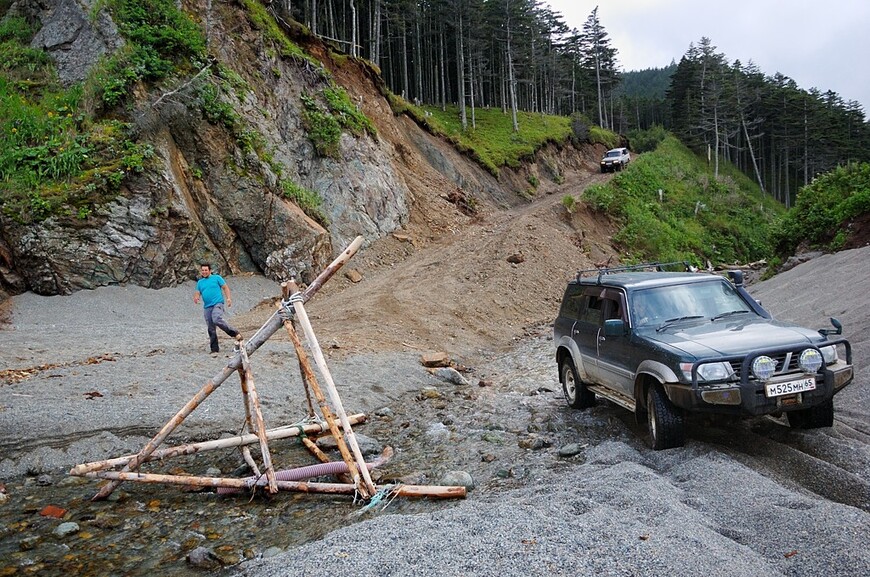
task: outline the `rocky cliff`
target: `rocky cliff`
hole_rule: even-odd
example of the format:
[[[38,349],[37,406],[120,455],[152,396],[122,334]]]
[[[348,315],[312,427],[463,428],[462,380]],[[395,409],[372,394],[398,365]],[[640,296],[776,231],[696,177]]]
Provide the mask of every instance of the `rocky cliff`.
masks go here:
[[[417,220],[433,223],[439,211],[457,211],[456,198],[474,198],[479,205],[507,206],[523,202],[516,192],[525,189],[527,172],[550,179],[562,169],[588,161],[571,148],[549,148],[519,171],[504,170],[497,179],[441,140],[423,131],[408,117],[394,115],[377,84],[381,81],[367,64],[338,54],[301,30],[283,27],[316,61],[285,56],[251,19],[242,5],[201,0],[181,3],[206,32],[209,60],[202,68],[229,70],[238,77],[235,88],[222,95],[258,145],[206,117],[195,97],[196,71],[154,87],[137,86],[134,100],[117,113],[133,124],[138,141],[150,143],[155,153],[144,172],[126,174],[117,198],[96,208],[87,218],[57,215],[35,224],[22,224],[0,215],[0,283],[6,291],[58,294],[105,285],[130,283],[158,289],[195,277],[198,261],[210,261],[223,274],[257,271],[278,280],[293,276],[306,282],[357,234],[372,242]],[[41,29],[30,46],[48,51],[63,82],[72,83],[85,78],[98,59],[125,44],[107,12],[95,12],[91,0],[18,0],[7,14],[24,14]],[[334,82],[343,87],[353,104],[371,120],[376,130],[359,134],[343,130],[336,155],[325,155],[318,151],[303,126],[304,96],[320,94]],[[317,223],[282,192],[286,180],[319,194],[323,219]]]

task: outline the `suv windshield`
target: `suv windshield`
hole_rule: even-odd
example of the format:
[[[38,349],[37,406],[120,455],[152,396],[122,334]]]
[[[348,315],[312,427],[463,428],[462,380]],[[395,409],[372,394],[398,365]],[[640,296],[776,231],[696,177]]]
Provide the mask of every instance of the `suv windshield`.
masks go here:
[[[618,157],[621,155],[621,151],[617,150],[611,150],[613,151],[608,151],[605,156],[606,157]]]
[[[632,317],[634,326],[659,326],[668,321],[676,319],[702,318],[706,319],[723,318],[734,315],[755,314],[747,303],[743,300],[730,283],[723,281],[714,281],[671,286],[666,286],[636,291],[632,298]]]

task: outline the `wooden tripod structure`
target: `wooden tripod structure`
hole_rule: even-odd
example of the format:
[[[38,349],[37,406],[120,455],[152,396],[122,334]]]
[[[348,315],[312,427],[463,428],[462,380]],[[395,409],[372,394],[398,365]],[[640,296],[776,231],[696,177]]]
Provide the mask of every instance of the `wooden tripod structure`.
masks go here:
[[[282,299],[276,311],[245,344],[240,338],[236,344],[237,353],[229,363],[194,395],[137,454],[78,465],[69,471],[71,475],[108,480],[94,496],[93,500],[104,500],[124,481],[176,484],[190,486],[215,487],[221,490],[251,490],[255,487],[263,487],[272,494],[282,490],[289,491],[333,493],[358,495],[364,500],[371,500],[378,492],[413,497],[453,498],[466,496],[466,488],[461,486],[420,486],[405,485],[378,487],[373,483],[369,471],[351,426],[365,421],[365,414],[347,415],[304,307],[305,303],[357,252],[364,239],[358,237],[301,293],[293,282],[282,283]],[[295,350],[309,403],[310,416],[316,416],[308,391],[312,391],[325,421],[304,425],[294,425],[266,430],[249,358],[282,327],[286,329]],[[234,437],[159,449],[175,429],[233,373],[239,374],[245,413],[245,426],[247,433]],[[302,435],[306,445],[322,462],[329,460],[306,435],[328,431],[336,441],[344,466],[329,467],[330,472],[346,482],[328,483],[281,479],[274,469],[268,444],[270,440]],[[140,466],[149,461],[228,447],[241,447],[243,457],[254,473],[254,477],[248,479],[157,474],[139,472]],[[307,353],[295,329],[294,320],[299,321],[325,386],[325,395],[316,377]],[[259,444],[263,470],[259,468],[248,448],[253,443]]]

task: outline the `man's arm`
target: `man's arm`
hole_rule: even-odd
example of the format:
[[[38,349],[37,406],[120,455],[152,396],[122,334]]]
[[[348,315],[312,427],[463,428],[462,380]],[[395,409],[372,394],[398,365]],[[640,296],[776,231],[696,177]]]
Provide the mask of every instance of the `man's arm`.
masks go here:
[[[201,295],[199,290],[197,289],[196,289],[193,295],[193,301],[195,304],[199,304]]]
[[[228,308],[232,307],[232,303],[231,292],[228,284],[224,283],[221,288],[223,294]]]

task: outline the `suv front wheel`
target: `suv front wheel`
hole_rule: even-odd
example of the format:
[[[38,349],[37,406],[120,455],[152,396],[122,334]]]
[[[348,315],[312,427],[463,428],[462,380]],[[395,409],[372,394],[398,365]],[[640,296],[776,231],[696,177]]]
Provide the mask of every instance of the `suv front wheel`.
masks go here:
[[[595,405],[595,394],[589,391],[578,377],[570,357],[562,360],[560,371],[563,391],[566,401],[570,407],[577,409],[583,409],[591,407]]]
[[[647,415],[651,446],[655,450],[661,450],[684,446],[684,422],[682,412],[670,402],[660,385],[654,385],[649,388],[647,395]]]

